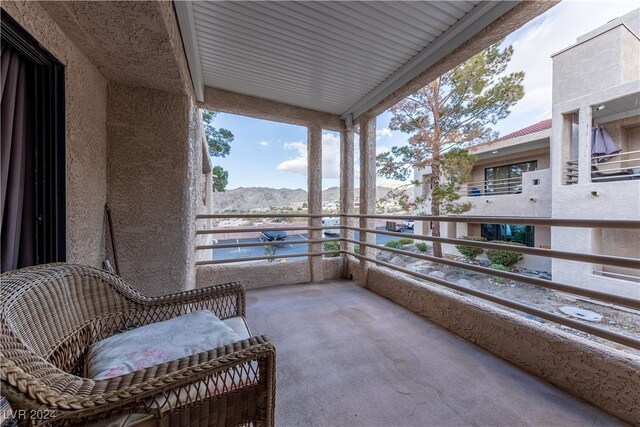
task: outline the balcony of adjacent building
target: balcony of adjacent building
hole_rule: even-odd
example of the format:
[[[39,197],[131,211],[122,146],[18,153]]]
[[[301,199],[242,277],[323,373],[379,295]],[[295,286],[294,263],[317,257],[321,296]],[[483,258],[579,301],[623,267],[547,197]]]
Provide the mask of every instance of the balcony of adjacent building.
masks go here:
[[[462,203],[471,203],[470,215],[479,215],[496,216],[500,215],[517,216],[549,217],[551,213],[551,186],[550,153],[551,120],[544,120],[490,142],[469,148],[468,151],[477,157],[468,182],[461,187]]]
[[[578,114],[572,114],[571,129],[567,129],[567,138],[562,141],[565,146],[565,153],[568,158],[565,162],[565,185],[574,185],[580,182],[580,166],[585,164],[583,180],[595,184],[605,184],[593,187],[603,189],[618,185],[624,185],[623,182],[640,180],[640,116],[638,112],[637,104],[640,97],[640,93],[636,92],[620,98],[604,101],[596,105],[590,105],[593,123],[590,127],[590,137],[584,141],[589,144],[581,148],[579,141]],[[581,149],[585,153],[590,155],[581,157],[579,153]]]

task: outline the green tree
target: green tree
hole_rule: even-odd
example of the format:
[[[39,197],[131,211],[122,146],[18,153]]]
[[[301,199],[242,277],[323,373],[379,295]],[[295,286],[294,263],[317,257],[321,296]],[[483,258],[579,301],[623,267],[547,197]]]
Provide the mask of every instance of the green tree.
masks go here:
[[[212,168],[213,184],[213,192],[221,192],[225,191],[228,183],[228,171],[220,166],[215,166]]]
[[[395,105],[391,110],[390,128],[410,134],[407,145],[393,147],[377,157],[378,174],[388,178],[406,180],[411,176],[414,168],[421,169],[431,167],[432,173],[428,182],[413,182],[414,185],[431,185],[431,215],[436,216],[448,213],[462,213],[472,206],[456,203],[460,184],[466,182],[474,159],[462,148],[493,139],[498,136],[491,126],[508,116],[510,108],[525,95],[522,83],[524,72],[504,73],[513,54],[512,46],[500,49],[499,42],[484,50]],[[434,220],[431,235],[440,237],[440,223]],[[434,241],[434,256],[442,257],[441,245]],[[424,202],[424,198],[418,198],[415,205]]]
[[[203,110],[203,122],[205,135],[208,147],[209,155],[213,157],[225,157],[229,155],[234,137],[233,133],[226,129],[220,128],[216,128],[213,123],[217,113],[212,111]],[[220,166],[215,166],[212,171],[213,177],[213,191],[221,192],[225,190],[228,183],[228,172]]]

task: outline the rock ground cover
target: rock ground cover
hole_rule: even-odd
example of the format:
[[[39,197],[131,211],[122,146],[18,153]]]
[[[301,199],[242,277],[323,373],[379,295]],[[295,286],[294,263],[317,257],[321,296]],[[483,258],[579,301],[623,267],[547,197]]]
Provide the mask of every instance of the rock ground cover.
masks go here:
[[[459,268],[419,259],[386,251],[379,251],[376,258],[424,274],[449,281],[459,285],[487,293],[552,313],[567,316],[561,309],[572,308],[578,311],[594,312],[602,316],[595,325],[630,336],[640,336],[640,313],[633,310],[598,302],[533,285],[521,282],[504,279],[497,280],[495,276],[475,272]],[[509,310],[531,320],[553,325],[568,332],[614,348],[623,350],[633,354],[640,355],[640,351],[561,325],[541,319],[535,316],[482,300],[485,303],[504,309]],[[550,280],[552,276],[547,272],[519,269],[516,265],[514,272]],[[401,249],[419,253],[414,244],[404,245]],[[475,261],[475,265],[489,266],[487,261]],[[462,262],[466,262],[463,257],[446,257]],[[467,295],[462,292],[450,290],[461,295]]]

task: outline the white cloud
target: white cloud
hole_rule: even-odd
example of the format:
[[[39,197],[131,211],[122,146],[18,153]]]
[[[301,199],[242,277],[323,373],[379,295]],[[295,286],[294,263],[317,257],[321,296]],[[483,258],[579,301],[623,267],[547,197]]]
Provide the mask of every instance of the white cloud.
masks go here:
[[[283,145],[284,150],[292,150],[297,153],[292,158],[281,163],[275,168],[279,171],[282,171],[301,174],[307,176],[307,148],[306,143],[298,141],[296,142],[288,142]]]
[[[339,134],[326,132],[322,136],[322,161],[323,179],[338,179],[340,175],[340,143]],[[303,142],[298,141],[294,142],[288,142],[283,145],[284,149],[296,152],[290,159],[280,163],[276,168],[279,171],[295,173],[306,176],[308,159],[307,154],[307,144]]]
[[[391,130],[387,127],[379,129],[376,130],[376,139],[379,140],[392,137],[393,134]]]
[[[565,1],[556,6],[507,37],[504,44],[513,44],[514,54],[507,70],[508,72],[525,71],[524,85],[525,95],[512,109],[511,117],[501,124],[501,133],[505,134],[523,126],[517,117],[531,117],[530,113],[542,120],[550,117],[552,98],[552,55],[576,43],[577,38],[632,10],[637,7],[637,3],[622,1],[579,1]],[[524,127],[534,123],[524,123]]]
[[[267,147],[269,145],[268,141],[263,140],[259,142],[259,145],[265,147]]]

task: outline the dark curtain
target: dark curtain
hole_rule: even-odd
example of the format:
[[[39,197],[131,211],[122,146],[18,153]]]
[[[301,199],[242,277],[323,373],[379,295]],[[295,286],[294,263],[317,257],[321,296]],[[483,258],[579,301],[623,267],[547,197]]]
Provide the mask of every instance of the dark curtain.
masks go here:
[[[1,48],[1,198],[1,268],[3,272],[34,264],[34,188],[33,153],[31,127],[31,109],[29,93],[28,75],[30,70],[30,63],[10,46],[3,41]]]

